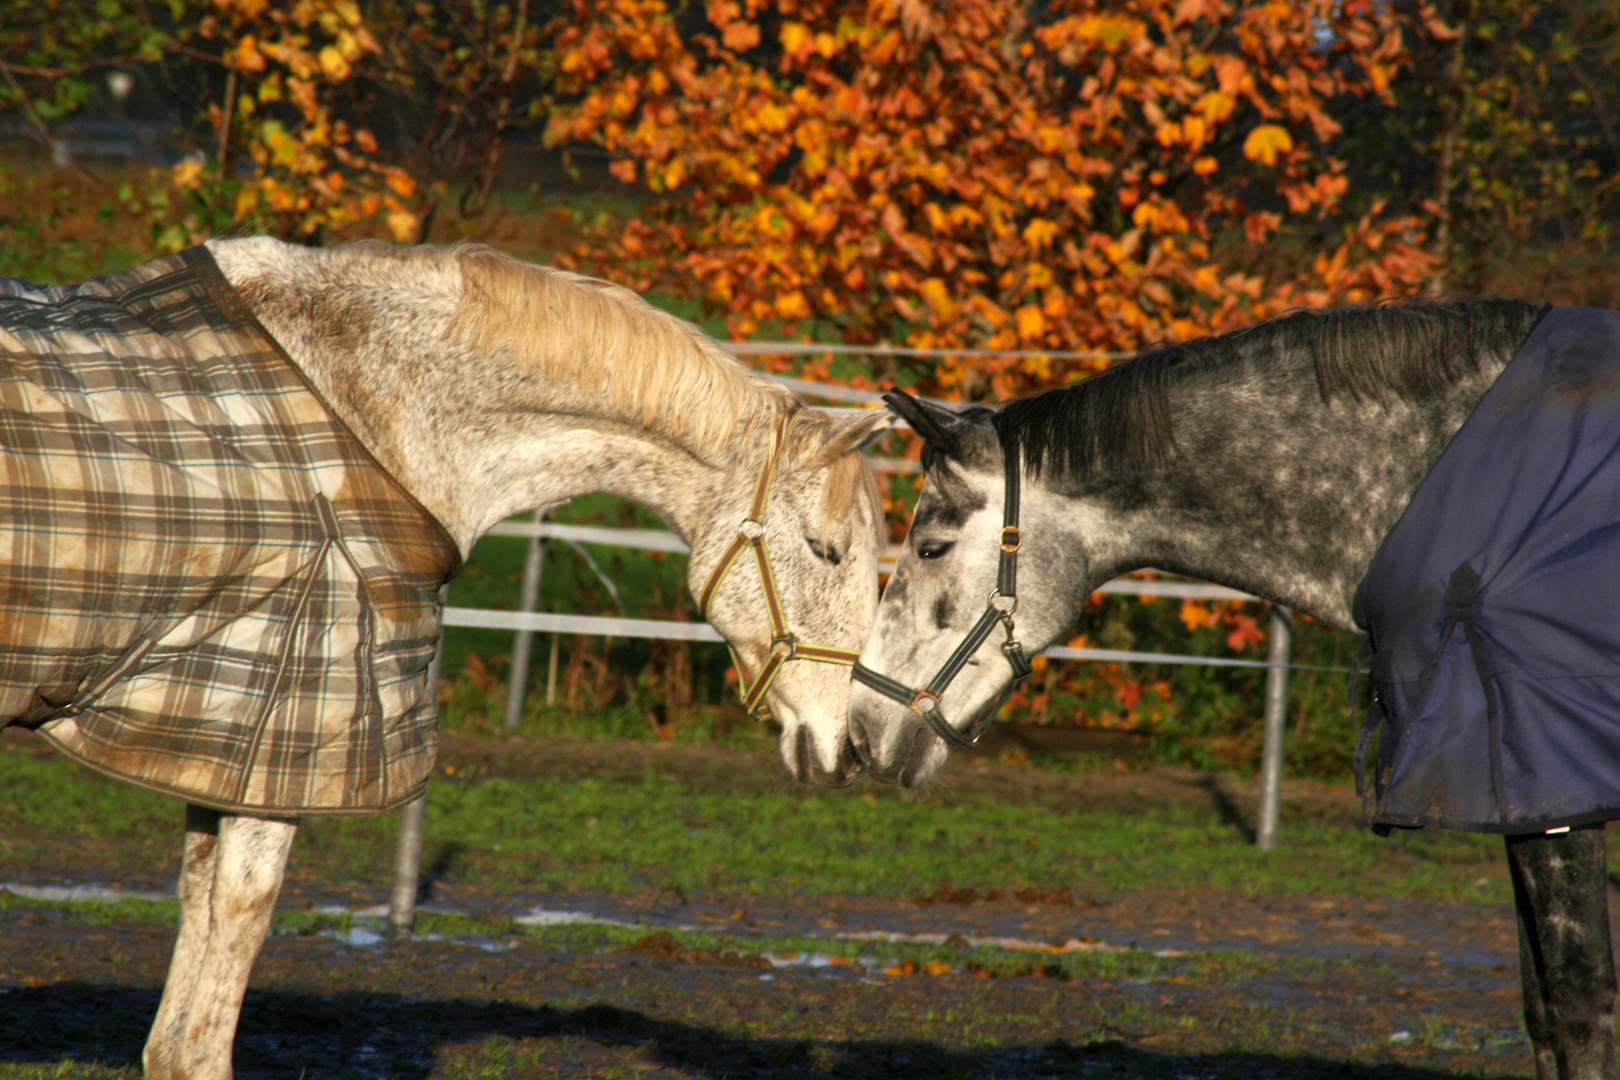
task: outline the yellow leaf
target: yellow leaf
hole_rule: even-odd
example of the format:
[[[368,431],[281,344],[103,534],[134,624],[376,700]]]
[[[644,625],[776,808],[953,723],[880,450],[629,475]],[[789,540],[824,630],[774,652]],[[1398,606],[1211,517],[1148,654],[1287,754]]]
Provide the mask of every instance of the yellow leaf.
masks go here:
[[[838,40],[831,34],[823,32],[815,35],[814,44],[816,51],[824,57],[831,58],[838,50]]]
[[[410,175],[401,170],[392,170],[387,177],[387,183],[388,187],[402,197],[411,197],[415,192],[415,181]]]
[[[1042,218],[1035,218],[1030,221],[1023,231],[1023,240],[1037,250],[1048,246],[1058,231],[1057,225],[1052,221]]]
[[[1235,108],[1236,100],[1219,90],[1213,90],[1203,95],[1193,106],[1211,125],[1218,124],[1227,118]]]
[[[662,178],[665,190],[672,190],[680,185],[686,176],[686,168],[684,163],[681,159],[677,158],[670,161],[663,170]]]
[[[807,27],[797,22],[785,22],[779,33],[779,39],[784,49],[788,54],[796,56],[808,46],[811,36]]]
[[[1032,303],[1020,307],[1016,310],[1015,315],[1018,331],[1020,338],[1026,340],[1034,340],[1040,338],[1045,332],[1045,318],[1040,308]]]
[[[1203,176],[1208,175],[1216,171],[1218,164],[1214,157],[1205,155],[1198,158],[1193,162],[1193,171],[1198,175]]]
[[[403,243],[416,239],[418,225],[418,219],[416,215],[405,210],[399,209],[389,213],[386,218],[387,224],[396,241]]]
[[[950,322],[955,316],[959,307],[950,295],[945,282],[937,277],[929,277],[921,283],[918,290],[934,311],[940,322]]]
[[[329,45],[321,49],[317,59],[322,71],[331,81],[340,81],[348,77],[351,69],[349,63],[336,47]]]
[[[810,312],[808,304],[802,292],[798,290],[794,290],[778,296],[774,304],[777,314],[784,318],[791,319],[806,317]]]
[[[263,70],[266,66],[264,56],[258,51],[256,38],[250,34],[244,36],[237,44],[234,54],[234,65],[240,70],[246,72],[255,72]]]
[[[1292,137],[1286,129],[1278,125],[1266,124],[1254,128],[1245,139],[1243,150],[1246,157],[1267,166],[1275,165],[1279,153],[1285,154],[1293,150]]]
[[[788,111],[785,107],[774,104],[768,104],[757,110],[756,116],[760,126],[768,131],[781,131],[787,126],[788,116]]]
[[[197,187],[201,182],[203,167],[203,162],[195,159],[185,159],[176,164],[171,171],[171,182],[177,187],[183,189],[192,189]]]

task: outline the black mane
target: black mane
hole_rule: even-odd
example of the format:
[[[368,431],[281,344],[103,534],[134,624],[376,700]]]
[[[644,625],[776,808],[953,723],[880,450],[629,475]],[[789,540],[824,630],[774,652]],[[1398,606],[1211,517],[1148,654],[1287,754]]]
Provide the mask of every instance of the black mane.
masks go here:
[[[994,423],[1004,447],[1021,451],[1027,467],[1038,475],[1048,469],[1082,482],[1107,469],[1148,467],[1167,459],[1176,451],[1167,398],[1170,387],[1193,381],[1222,383],[1275,370],[1312,367],[1324,402],[1346,395],[1356,400],[1423,402],[1494,357],[1508,359],[1528,335],[1543,308],[1520,300],[1489,299],[1452,302],[1412,302],[1292,313],[1226,334],[1155,348],[1074,385],[1009,402],[994,414]]]

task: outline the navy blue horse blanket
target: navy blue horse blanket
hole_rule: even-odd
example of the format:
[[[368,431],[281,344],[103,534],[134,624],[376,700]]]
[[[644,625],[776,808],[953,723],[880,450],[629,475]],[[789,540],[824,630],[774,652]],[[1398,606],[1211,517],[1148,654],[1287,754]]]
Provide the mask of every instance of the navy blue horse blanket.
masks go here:
[[[1375,701],[1369,721],[1382,726],[1369,806],[1373,827],[1433,825],[1473,831],[1523,833],[1620,817],[1620,312],[1582,308],[1549,308],[1435,463],[1374,559],[1356,597],[1355,618],[1369,633]]]

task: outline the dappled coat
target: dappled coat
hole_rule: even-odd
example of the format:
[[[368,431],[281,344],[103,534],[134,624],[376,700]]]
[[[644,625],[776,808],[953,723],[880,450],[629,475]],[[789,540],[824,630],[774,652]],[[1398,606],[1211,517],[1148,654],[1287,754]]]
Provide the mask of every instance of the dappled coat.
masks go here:
[[[1382,728],[1374,776],[1372,819],[1378,827],[1434,825],[1489,832],[1520,833],[1620,817],[1620,311],[1555,307],[1546,312],[1443,452],[1382,544],[1357,594],[1356,619],[1369,630],[1377,701],[1371,718]]]
[[[436,522],[378,466],[258,323],[202,247],[71,288],[39,287],[0,278],[0,720],[35,728],[63,752],[106,773],[217,808],[287,814],[379,811],[398,806],[421,793],[436,751],[436,707],[425,678],[439,631],[435,592],[459,564],[455,546]]]

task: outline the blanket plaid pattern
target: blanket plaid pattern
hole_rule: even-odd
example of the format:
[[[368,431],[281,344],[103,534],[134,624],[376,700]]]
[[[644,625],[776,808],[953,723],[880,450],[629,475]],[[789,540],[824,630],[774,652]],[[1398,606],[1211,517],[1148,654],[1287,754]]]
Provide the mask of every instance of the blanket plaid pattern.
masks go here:
[[[434,764],[437,712],[426,677],[439,631],[436,591],[458,567],[458,551],[438,523],[392,480],[329,410],[200,248],[73,287],[38,287],[0,277],[0,723],[34,727],[64,753],[100,771],[207,806],[268,814],[365,813],[398,807],[420,793]]]

